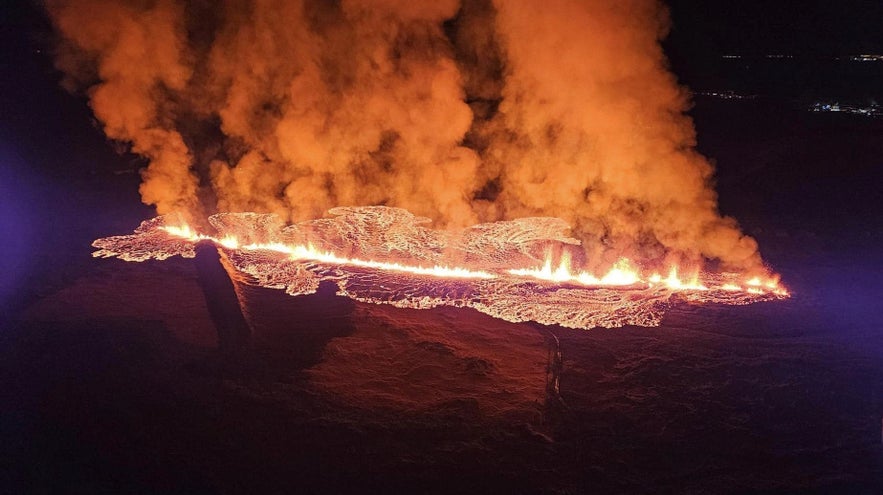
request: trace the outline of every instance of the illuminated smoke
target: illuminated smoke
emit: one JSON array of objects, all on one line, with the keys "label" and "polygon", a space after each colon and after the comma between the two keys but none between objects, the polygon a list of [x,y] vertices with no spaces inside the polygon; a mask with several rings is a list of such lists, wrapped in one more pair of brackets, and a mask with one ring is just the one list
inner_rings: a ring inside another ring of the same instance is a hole
[{"label": "illuminated smoke", "polygon": [[669,71],[658,40],[667,33],[667,12],[658,3],[644,1],[588,2],[561,0],[523,3],[496,1],[496,27],[504,57],[505,79],[499,111],[486,128],[488,148],[484,156],[501,188],[493,208],[501,208],[506,216],[553,214],[575,225],[592,258],[598,259],[606,252],[620,254],[639,249],[641,258],[654,257],[654,251],[672,251],[687,261],[695,261],[702,255],[740,266],[759,264],[755,240],[743,236],[733,220],[718,215],[716,196],[711,184],[712,166],[694,150],[695,134],[691,120],[683,114],[688,96]]},{"label": "illuminated smoke", "polygon": [[183,35],[183,11],[173,2],[158,2],[149,7],[139,7],[131,3],[107,1],[95,2],[49,2],[48,6],[59,31],[65,39],[58,52],[57,65],[67,73],[66,85],[89,84],[90,104],[96,117],[103,123],[105,133],[109,138],[131,143],[133,151],[149,158],[150,166],[143,174],[144,181],[140,190],[145,203],[157,205],[159,210],[169,212],[192,209],[196,206],[197,178],[190,170],[192,159],[183,137],[175,128],[173,96],[185,90],[193,74],[186,58]]},{"label": "illuminated smoke", "polygon": [[47,7],[60,35],[57,62],[72,86],[88,88],[92,108],[111,139],[132,143],[132,150],[150,159],[141,190],[143,200],[161,212],[202,216],[215,211],[274,212],[289,222],[317,217],[333,206],[382,204],[401,207],[449,226],[528,216],[557,216],[569,222],[584,243],[588,264],[609,264],[623,255],[656,263],[696,264],[706,257],[743,270],[761,267],[755,240],[742,235],[734,220],[719,216],[709,163],[694,150],[695,134],[691,120],[683,114],[689,98],[669,72],[659,42],[668,29],[667,11],[655,1],[446,1],[386,0],[296,1],[282,0],[172,1],[50,0]]}]

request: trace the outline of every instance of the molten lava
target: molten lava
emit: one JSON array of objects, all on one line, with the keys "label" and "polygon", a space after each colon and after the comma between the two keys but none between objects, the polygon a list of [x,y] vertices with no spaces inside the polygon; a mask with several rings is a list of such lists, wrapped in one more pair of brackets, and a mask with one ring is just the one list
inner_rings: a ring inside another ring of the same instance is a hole
[{"label": "molten lava", "polygon": [[[293,295],[314,293],[322,280],[338,284],[338,294],[361,301],[415,308],[427,308],[444,305],[470,307],[510,322],[530,321],[576,328],[617,327],[629,324],[657,326],[666,307],[673,302],[743,304],[789,297],[776,277],[746,279],[735,273],[694,273],[682,280],[678,266],[671,266],[666,277],[656,272],[646,273],[628,258],[621,258],[602,275],[574,268],[569,252],[560,248],[579,243],[565,234],[569,226],[557,218],[532,218],[478,225],[459,232],[438,231],[422,226],[427,221],[400,209],[384,207],[356,207],[331,209],[333,217],[286,226],[274,215],[230,212],[209,217],[217,235],[202,234],[185,225],[167,224],[167,216],[143,222],[133,235],[97,239],[95,257],[117,257],[131,262],[175,256],[194,257],[197,242],[213,242],[224,254],[232,266],[252,284],[284,290]],[[549,246],[556,246],[563,252],[555,263]]]}]

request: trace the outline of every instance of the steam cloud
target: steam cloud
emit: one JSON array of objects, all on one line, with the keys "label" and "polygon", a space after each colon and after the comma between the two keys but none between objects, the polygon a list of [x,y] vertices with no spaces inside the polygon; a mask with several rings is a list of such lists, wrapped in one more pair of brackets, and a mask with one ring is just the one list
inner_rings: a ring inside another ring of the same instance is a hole
[{"label": "steam cloud", "polygon": [[734,220],[719,215],[710,164],[696,152],[693,123],[684,113],[689,96],[668,70],[659,42],[668,32],[667,10],[654,0],[583,1],[435,0],[227,0],[222,2],[155,0],[49,0],[46,5],[60,36],[56,59],[69,88],[87,88],[92,108],[110,138],[125,142],[149,160],[140,190],[145,203],[156,205],[158,212],[203,216],[216,211],[274,212],[289,222],[317,218],[333,206],[382,204],[401,207],[450,227],[525,216],[556,216],[571,222],[591,264],[605,264],[624,254],[645,260],[688,262],[715,259],[732,268],[761,269],[756,241],[742,234]]}]

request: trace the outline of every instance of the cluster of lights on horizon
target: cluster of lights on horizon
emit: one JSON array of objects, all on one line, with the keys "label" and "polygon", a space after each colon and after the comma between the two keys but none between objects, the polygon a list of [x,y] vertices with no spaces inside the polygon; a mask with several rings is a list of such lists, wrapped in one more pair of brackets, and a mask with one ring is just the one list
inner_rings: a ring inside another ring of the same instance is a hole
[{"label": "cluster of lights on horizon", "polygon": [[[196,242],[206,240],[231,250],[254,251],[271,251],[289,256],[292,260],[309,261],[337,265],[342,265],[436,277],[467,279],[498,279],[499,274],[481,270],[438,265],[427,267],[391,262],[368,260],[340,256],[329,251],[322,251],[311,245],[291,245],[280,243],[253,243],[242,245],[234,235],[218,238],[195,232],[187,225],[180,227],[162,225],[161,229],[173,236]],[[680,280],[677,267],[672,266],[665,278],[657,272],[643,279],[639,271],[628,258],[620,258],[604,276],[598,277],[585,271],[573,272],[569,258],[565,254],[554,269],[551,256],[547,257],[543,266],[539,268],[508,269],[505,274],[547,282],[577,284],[590,287],[595,286],[627,287],[632,286],[661,286],[673,290],[707,291],[711,289],[700,282],[698,270],[688,281]],[[711,288],[720,290],[758,294],[771,293],[782,296],[788,296],[787,290],[780,286],[777,278],[766,280],[755,277],[741,285],[727,283]]]},{"label": "cluster of lights on horizon", "polygon": [[865,106],[854,104],[827,103],[817,102],[809,107],[810,111],[815,112],[845,113],[873,117],[878,117],[883,115],[883,109],[879,105],[875,103]]}]

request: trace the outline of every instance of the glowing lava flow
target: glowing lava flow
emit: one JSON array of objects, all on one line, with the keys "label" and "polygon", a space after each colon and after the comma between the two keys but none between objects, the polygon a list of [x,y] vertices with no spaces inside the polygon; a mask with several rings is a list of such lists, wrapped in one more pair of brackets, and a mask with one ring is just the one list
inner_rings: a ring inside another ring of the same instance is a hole
[{"label": "glowing lava flow", "polygon": [[552,261],[549,257],[541,269],[513,269],[507,270],[510,274],[523,277],[529,277],[559,283],[576,283],[588,286],[627,286],[644,283],[641,279],[638,272],[627,258],[620,258],[605,275],[599,278],[585,271],[575,273],[571,271],[569,256],[564,255],[556,269],[552,271]]},{"label": "glowing lava flow", "polygon": [[[298,261],[312,261],[335,265],[346,265],[364,268],[434,277],[469,279],[493,279],[499,276],[487,271],[439,265],[427,267],[338,256],[330,251],[321,251],[310,245],[289,245],[281,243],[253,243],[241,245],[237,238],[229,235],[222,238],[218,238],[194,232],[189,226],[160,226],[171,235],[194,242],[208,240],[228,249],[248,251],[269,251],[285,254]],[[698,271],[690,281],[682,281],[678,276],[678,267],[671,267],[668,277],[662,278],[658,273],[644,279],[628,258],[620,258],[606,274],[599,278],[585,271],[571,272],[569,256],[565,255],[553,271],[551,257],[547,257],[542,269],[507,269],[507,273],[515,276],[557,283],[570,283],[593,287],[621,287],[641,285],[650,286],[662,285],[672,290],[710,290],[699,281]],[[730,283],[721,285],[718,289],[762,294],[768,291],[786,297],[788,292],[779,286],[777,280],[762,281],[758,276],[746,282],[746,288]]]},{"label": "glowing lava flow", "polygon": [[423,309],[439,306],[468,307],[511,322],[532,321],[578,328],[658,325],[666,308],[677,301],[693,304],[713,303],[736,305],[787,298],[788,294],[775,277],[744,277],[734,273],[693,272],[685,281],[676,266],[668,268],[667,277],[653,271],[648,275],[629,259],[621,258],[602,276],[574,268],[566,248],[555,262],[548,246],[574,246],[579,242],[567,236],[568,225],[557,218],[532,218],[478,225],[459,232],[437,231],[424,226],[425,220],[399,209],[384,207],[350,207],[330,210],[332,217],[285,226],[275,215],[230,212],[208,218],[218,235],[205,235],[185,225],[168,224],[164,216],[143,222],[134,234],[95,240],[95,257],[117,257],[127,261],[162,260],[171,256],[194,257],[197,242],[212,242],[226,253],[230,269],[246,276],[235,282],[283,290],[292,295],[314,294],[323,280],[338,285],[338,294],[360,301]]},{"label": "glowing lava flow", "polygon": [[164,225],[161,229],[166,231],[173,235],[195,242],[207,240],[214,242],[228,249],[248,251],[270,251],[289,255],[293,260],[304,261],[313,261],[335,265],[347,265],[365,268],[446,278],[481,279],[489,279],[497,277],[489,272],[472,270],[466,268],[442,266],[438,265],[431,267],[412,266],[394,262],[385,262],[342,257],[328,251],[324,252],[316,249],[311,245],[288,245],[280,243],[253,243],[242,246],[235,237],[229,236],[219,239],[206,235],[194,233],[188,226],[178,227]]}]

